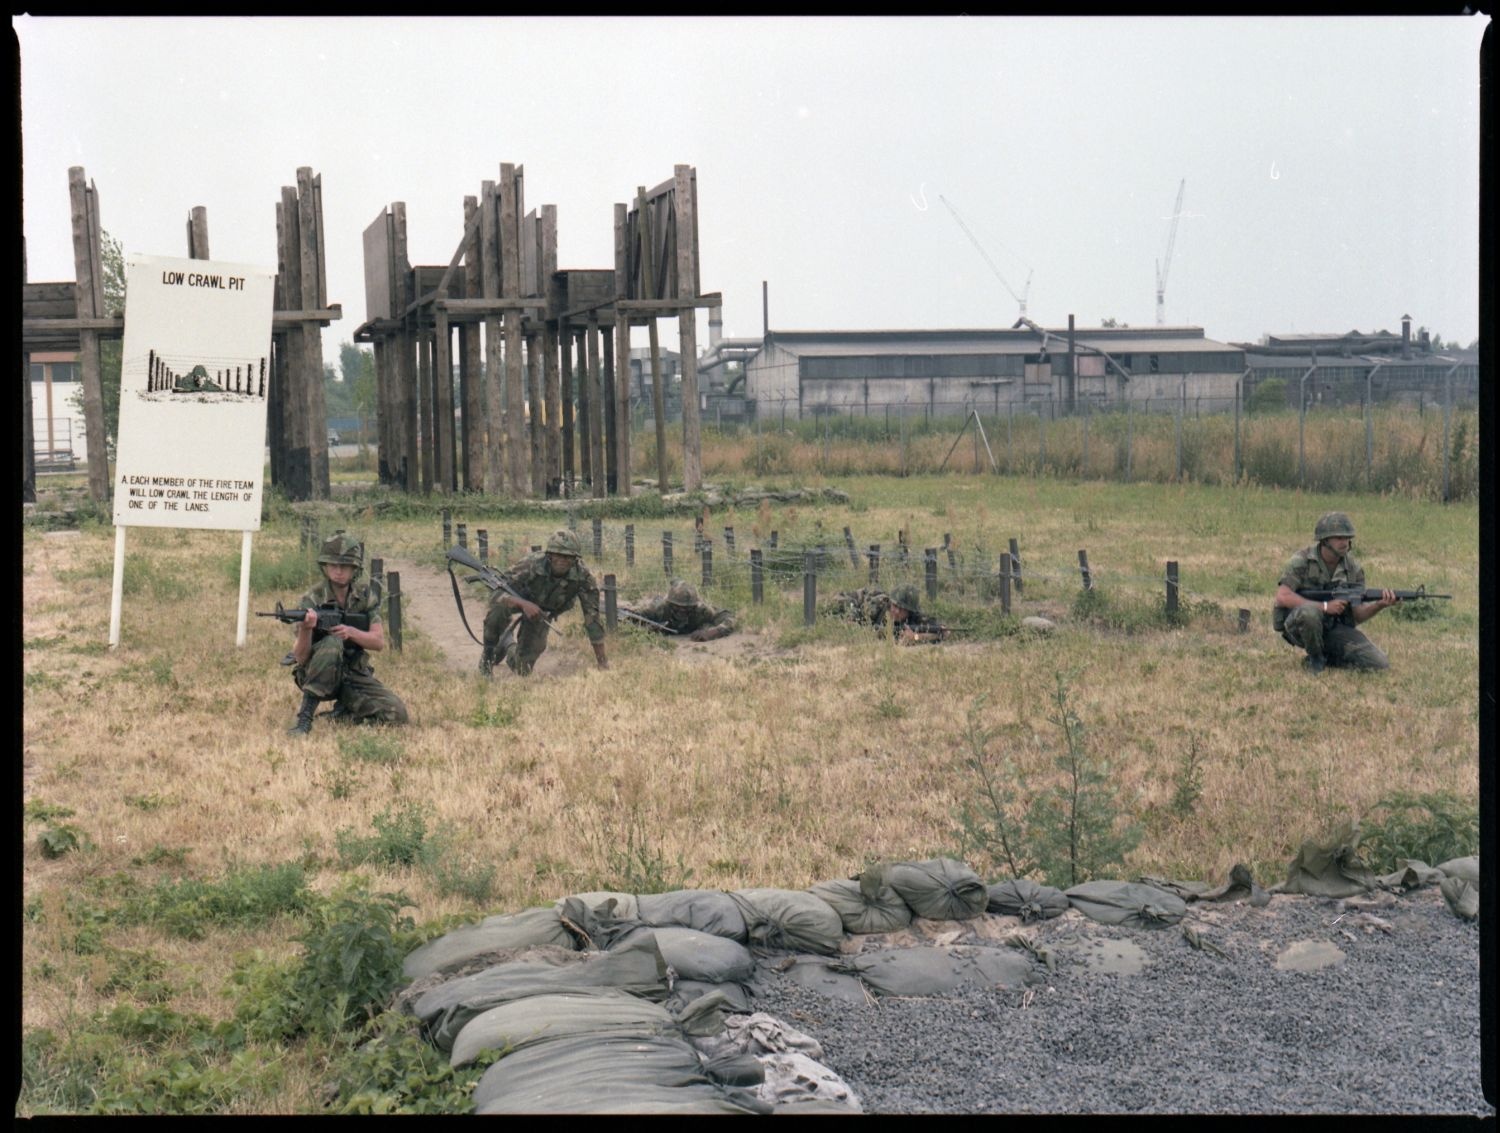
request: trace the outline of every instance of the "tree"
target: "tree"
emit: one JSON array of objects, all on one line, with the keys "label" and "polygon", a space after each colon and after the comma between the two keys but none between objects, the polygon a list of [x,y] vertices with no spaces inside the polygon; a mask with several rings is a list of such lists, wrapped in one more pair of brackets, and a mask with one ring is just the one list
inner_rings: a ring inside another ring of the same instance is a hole
[{"label": "tree", "polygon": [[[340,384],[339,401],[342,406],[354,412],[358,419],[359,442],[363,447],[365,443],[365,419],[375,413],[375,380],[373,354],[370,350],[361,348],[349,342],[343,342],[339,349]],[[335,387],[329,385],[330,392]]]},{"label": "tree", "polygon": [[1117,328],[1128,329],[1130,324],[1118,321],[1115,317],[1109,317],[1102,320],[1100,324],[1101,328],[1112,329]]}]

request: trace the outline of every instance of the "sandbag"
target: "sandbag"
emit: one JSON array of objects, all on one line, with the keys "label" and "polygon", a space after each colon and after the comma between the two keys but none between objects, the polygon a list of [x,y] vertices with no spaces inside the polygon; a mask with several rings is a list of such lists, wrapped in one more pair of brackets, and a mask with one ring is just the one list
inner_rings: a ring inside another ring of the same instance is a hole
[{"label": "sandbag", "polygon": [[1358,830],[1346,821],[1339,829],[1324,839],[1309,839],[1303,843],[1296,858],[1290,863],[1286,882],[1273,888],[1273,892],[1296,893],[1329,898],[1344,898],[1368,892],[1375,886],[1374,876],[1357,857]]},{"label": "sandbag", "polygon": [[410,1011],[422,1021],[431,1041],[441,1050],[450,1050],[457,1034],[474,1017],[500,1004],[537,995],[558,994],[595,994],[601,991],[619,991],[660,1003],[668,996],[667,966],[653,936],[646,934],[613,952],[577,953],[578,960],[560,964],[515,962],[497,965],[479,973],[447,981],[419,997]]},{"label": "sandbag", "polygon": [[1446,875],[1444,871],[1415,859],[1406,859],[1401,868],[1392,873],[1376,878],[1375,882],[1381,889],[1406,891],[1441,882]]},{"label": "sandbag", "polygon": [[1223,886],[1198,893],[1196,899],[1210,902],[1245,899],[1253,907],[1263,907],[1269,904],[1270,894],[1256,883],[1248,866],[1242,863],[1236,863],[1231,869],[1229,878]]},{"label": "sandbag", "polygon": [[539,946],[552,946],[576,949],[575,940],[563,925],[556,908],[532,908],[518,913],[492,916],[474,925],[463,926],[418,947],[406,956],[403,962],[403,975],[409,980],[421,978],[436,972],[451,970],[487,953],[505,949]]},{"label": "sandbag", "polygon": [[501,1004],[472,1017],[456,1034],[449,1059],[455,1070],[470,1063],[481,1050],[489,1048],[519,1050],[532,1044],[574,1035],[599,1037],[622,1034],[639,1037],[680,1032],[671,1014],[662,1006],[613,990],[601,989],[593,994],[552,994],[533,996]]},{"label": "sandbag", "polygon": [[835,879],[814,884],[808,891],[826,903],[838,913],[845,933],[866,934],[893,932],[909,926],[912,916],[911,909],[895,890],[885,884],[864,885],[860,879]]},{"label": "sandbag", "polygon": [[1479,891],[1478,886],[1459,876],[1445,876],[1439,884],[1439,890],[1452,911],[1458,916],[1467,920],[1475,920],[1479,915]]},{"label": "sandbag", "polygon": [[1447,876],[1460,878],[1476,886],[1480,883],[1480,864],[1478,856],[1468,856],[1449,860],[1439,864],[1436,868],[1443,872]]},{"label": "sandbag", "polygon": [[717,993],[722,994],[730,1012],[736,1014],[748,1014],[753,1010],[749,991],[745,983],[711,983],[702,981],[679,979],[673,983],[670,991],[662,1004],[679,1016],[683,1009],[696,1000],[706,995]]},{"label": "sandbag", "polygon": [[746,927],[739,907],[726,892],[715,890],[685,889],[656,894],[642,894],[637,897],[637,916],[641,923],[652,927],[679,926],[746,943]]},{"label": "sandbag", "polygon": [[988,891],[979,876],[965,864],[953,859],[943,858],[922,861],[894,863],[880,867],[883,882],[896,891],[917,916],[931,919],[950,920],[968,919],[984,913],[988,900]]},{"label": "sandbag", "polygon": [[[596,905],[589,905],[584,897],[563,898],[555,907],[563,924],[575,938],[576,946],[582,950],[609,949],[615,941],[631,934],[641,924],[636,918],[615,915],[620,903],[612,895]],[[632,897],[628,907],[635,908],[635,901]]]},{"label": "sandbag", "polygon": [[632,920],[639,917],[638,901],[635,895],[616,891],[591,891],[560,898],[553,904],[560,909],[566,901],[574,899],[581,901],[586,907],[596,910],[608,906],[608,902],[613,901],[614,905],[610,909],[609,915],[618,918]]},{"label": "sandbag", "polygon": [[987,887],[987,912],[1019,916],[1023,922],[1053,918],[1067,911],[1070,906],[1067,897],[1059,890],[1021,877]]},{"label": "sandbag", "polygon": [[654,928],[638,927],[613,947],[631,946],[643,936],[653,938],[663,958],[679,978],[711,983],[747,982],[753,974],[754,960],[746,946],[728,938],[677,926],[665,926]]},{"label": "sandbag", "polygon": [[770,888],[754,888],[734,891],[730,895],[740,909],[745,923],[748,942],[752,947],[780,951],[804,951],[829,954],[837,952],[843,937],[843,925],[839,914],[826,902],[809,892]]},{"label": "sandbag", "polygon": [[1091,919],[1105,924],[1147,928],[1155,928],[1176,923],[1187,913],[1186,903],[1175,894],[1140,883],[1101,880],[1083,883],[1064,891],[1070,904]]},{"label": "sandbag", "polygon": [[979,947],[910,947],[859,954],[829,963],[830,969],[856,975],[878,996],[914,997],[943,995],[964,988],[981,988],[1002,985],[1015,987],[1033,980],[1033,965],[1026,956],[1013,951]]},{"label": "sandbag", "polygon": [[705,1073],[696,1050],[687,1041],[670,1033],[646,1034],[564,1034],[517,1049],[489,1067],[476,1085],[473,1098],[477,1114],[673,1113],[766,1113],[770,1108],[745,1090],[734,1090],[715,1083]]}]

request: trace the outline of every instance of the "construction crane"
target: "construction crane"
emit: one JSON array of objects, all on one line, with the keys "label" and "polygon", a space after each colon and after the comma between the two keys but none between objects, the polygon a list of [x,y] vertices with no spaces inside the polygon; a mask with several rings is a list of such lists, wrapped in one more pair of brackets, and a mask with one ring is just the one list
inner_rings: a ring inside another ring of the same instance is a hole
[{"label": "construction crane", "polygon": [[1019,296],[1006,280],[983,247],[953,206],[940,194],[939,199],[945,206],[999,281],[1018,303],[1021,317],[1025,318],[1027,314],[1027,303],[1033,274],[1029,269],[1025,290]]},{"label": "construction crane", "polygon": [[1165,255],[1156,265],[1156,322],[1158,326],[1164,325],[1164,294],[1174,246],[1178,223],[1180,219],[1185,183],[1185,178],[1181,181],[1171,217],[1171,222]]}]

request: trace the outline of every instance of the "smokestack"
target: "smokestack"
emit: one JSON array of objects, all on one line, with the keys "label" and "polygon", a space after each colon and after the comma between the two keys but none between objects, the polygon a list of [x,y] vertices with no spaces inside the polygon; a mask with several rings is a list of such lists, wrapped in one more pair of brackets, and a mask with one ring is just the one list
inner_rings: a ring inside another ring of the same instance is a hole
[{"label": "smokestack", "polygon": [[710,351],[714,350],[720,343],[722,336],[722,306],[710,307],[708,324],[709,328],[709,347]]},{"label": "smokestack", "polygon": [[1401,355],[1403,359],[1411,359],[1411,316],[1408,314],[1402,316],[1402,346]]},{"label": "smokestack", "polygon": [[769,327],[768,304],[768,282],[763,280],[763,336],[768,335]]}]

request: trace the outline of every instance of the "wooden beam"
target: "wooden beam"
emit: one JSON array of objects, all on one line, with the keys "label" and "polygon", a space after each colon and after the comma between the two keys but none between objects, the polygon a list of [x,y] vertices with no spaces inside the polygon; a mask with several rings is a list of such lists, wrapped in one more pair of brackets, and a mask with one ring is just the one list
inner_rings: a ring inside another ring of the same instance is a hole
[{"label": "wooden beam", "polygon": [[[656,318],[648,319],[650,356],[652,375],[652,400],[656,443],[658,490],[664,496],[668,489],[667,473],[665,408],[662,384],[659,341]],[[637,195],[638,237],[641,243],[642,273],[644,279],[654,279],[657,267],[654,256],[653,230],[644,187],[638,187]]]},{"label": "wooden beam", "polygon": [[613,305],[617,310],[624,311],[655,312],[669,313],[691,308],[710,308],[722,305],[722,295],[718,292],[666,300],[618,300]]},{"label": "wooden beam", "polygon": [[191,209],[187,223],[188,257],[192,259],[210,260],[206,207],[196,206]]},{"label": "wooden beam", "polygon": [[[523,497],[529,494],[529,441],[525,429],[525,394],[522,349],[521,312],[508,310],[504,315],[505,369],[505,428],[507,451],[506,477],[508,490],[514,496]],[[502,162],[500,184],[500,260],[502,296],[513,299],[521,298],[521,275],[520,220],[524,210],[522,172],[519,166]]]},{"label": "wooden beam", "polygon": [[[482,358],[480,325],[477,321],[463,324],[460,333],[460,380],[462,415],[462,484],[465,491],[482,491],[484,487],[484,422],[481,373]],[[464,196],[465,231],[464,270],[465,295],[478,295],[483,287],[478,253],[480,233],[478,197]]]},{"label": "wooden beam", "polygon": [[[313,499],[327,499],[331,494],[327,438],[327,421],[320,325],[304,321],[301,331],[307,374],[307,424]],[[296,174],[299,223],[298,255],[300,259],[301,307],[305,310],[319,308],[325,300],[320,290],[322,247],[322,234],[319,230],[311,167],[299,167]]]},{"label": "wooden beam", "polygon": [[[86,182],[83,167],[72,167],[69,171],[70,207],[79,316],[93,319],[104,314],[100,276],[100,251],[96,236],[97,195],[92,185]],[[93,331],[83,330],[79,332],[79,358],[87,448],[89,453],[88,480],[91,498],[99,505],[110,501],[110,480],[108,466],[98,337]]]},{"label": "wooden beam", "polygon": [[[489,313],[484,320],[484,342],[486,385],[486,411],[485,422],[487,445],[484,490],[490,494],[500,494],[504,488],[504,467],[505,447],[503,423],[503,374],[501,356],[501,322],[497,313]],[[482,185],[480,259],[482,274],[482,294],[485,299],[498,298],[501,290],[498,200],[495,181],[484,181]]]},{"label": "wooden beam", "polygon": [[[616,318],[614,332],[614,361],[616,460],[616,492],[619,497],[631,496],[631,430],[629,364],[630,327],[628,319]],[[628,273],[626,235],[627,207],[623,202],[614,205],[615,267],[616,294],[622,297],[627,293]]]},{"label": "wooden beam", "polygon": [[[682,379],[683,451],[684,492],[698,491],[702,482],[700,429],[696,361],[696,330],[695,311],[685,309],[679,317],[680,362]],[[691,165],[674,165],[676,218],[678,299],[697,295],[695,178]]]},{"label": "wooden beam", "polygon": [[[394,340],[400,439],[399,462],[394,470],[405,492],[416,490],[420,472],[419,426],[414,333],[408,321],[404,321]],[[397,308],[404,308],[410,300],[411,277],[408,251],[407,226],[404,202],[392,202],[392,271],[396,280],[394,297]]]}]

